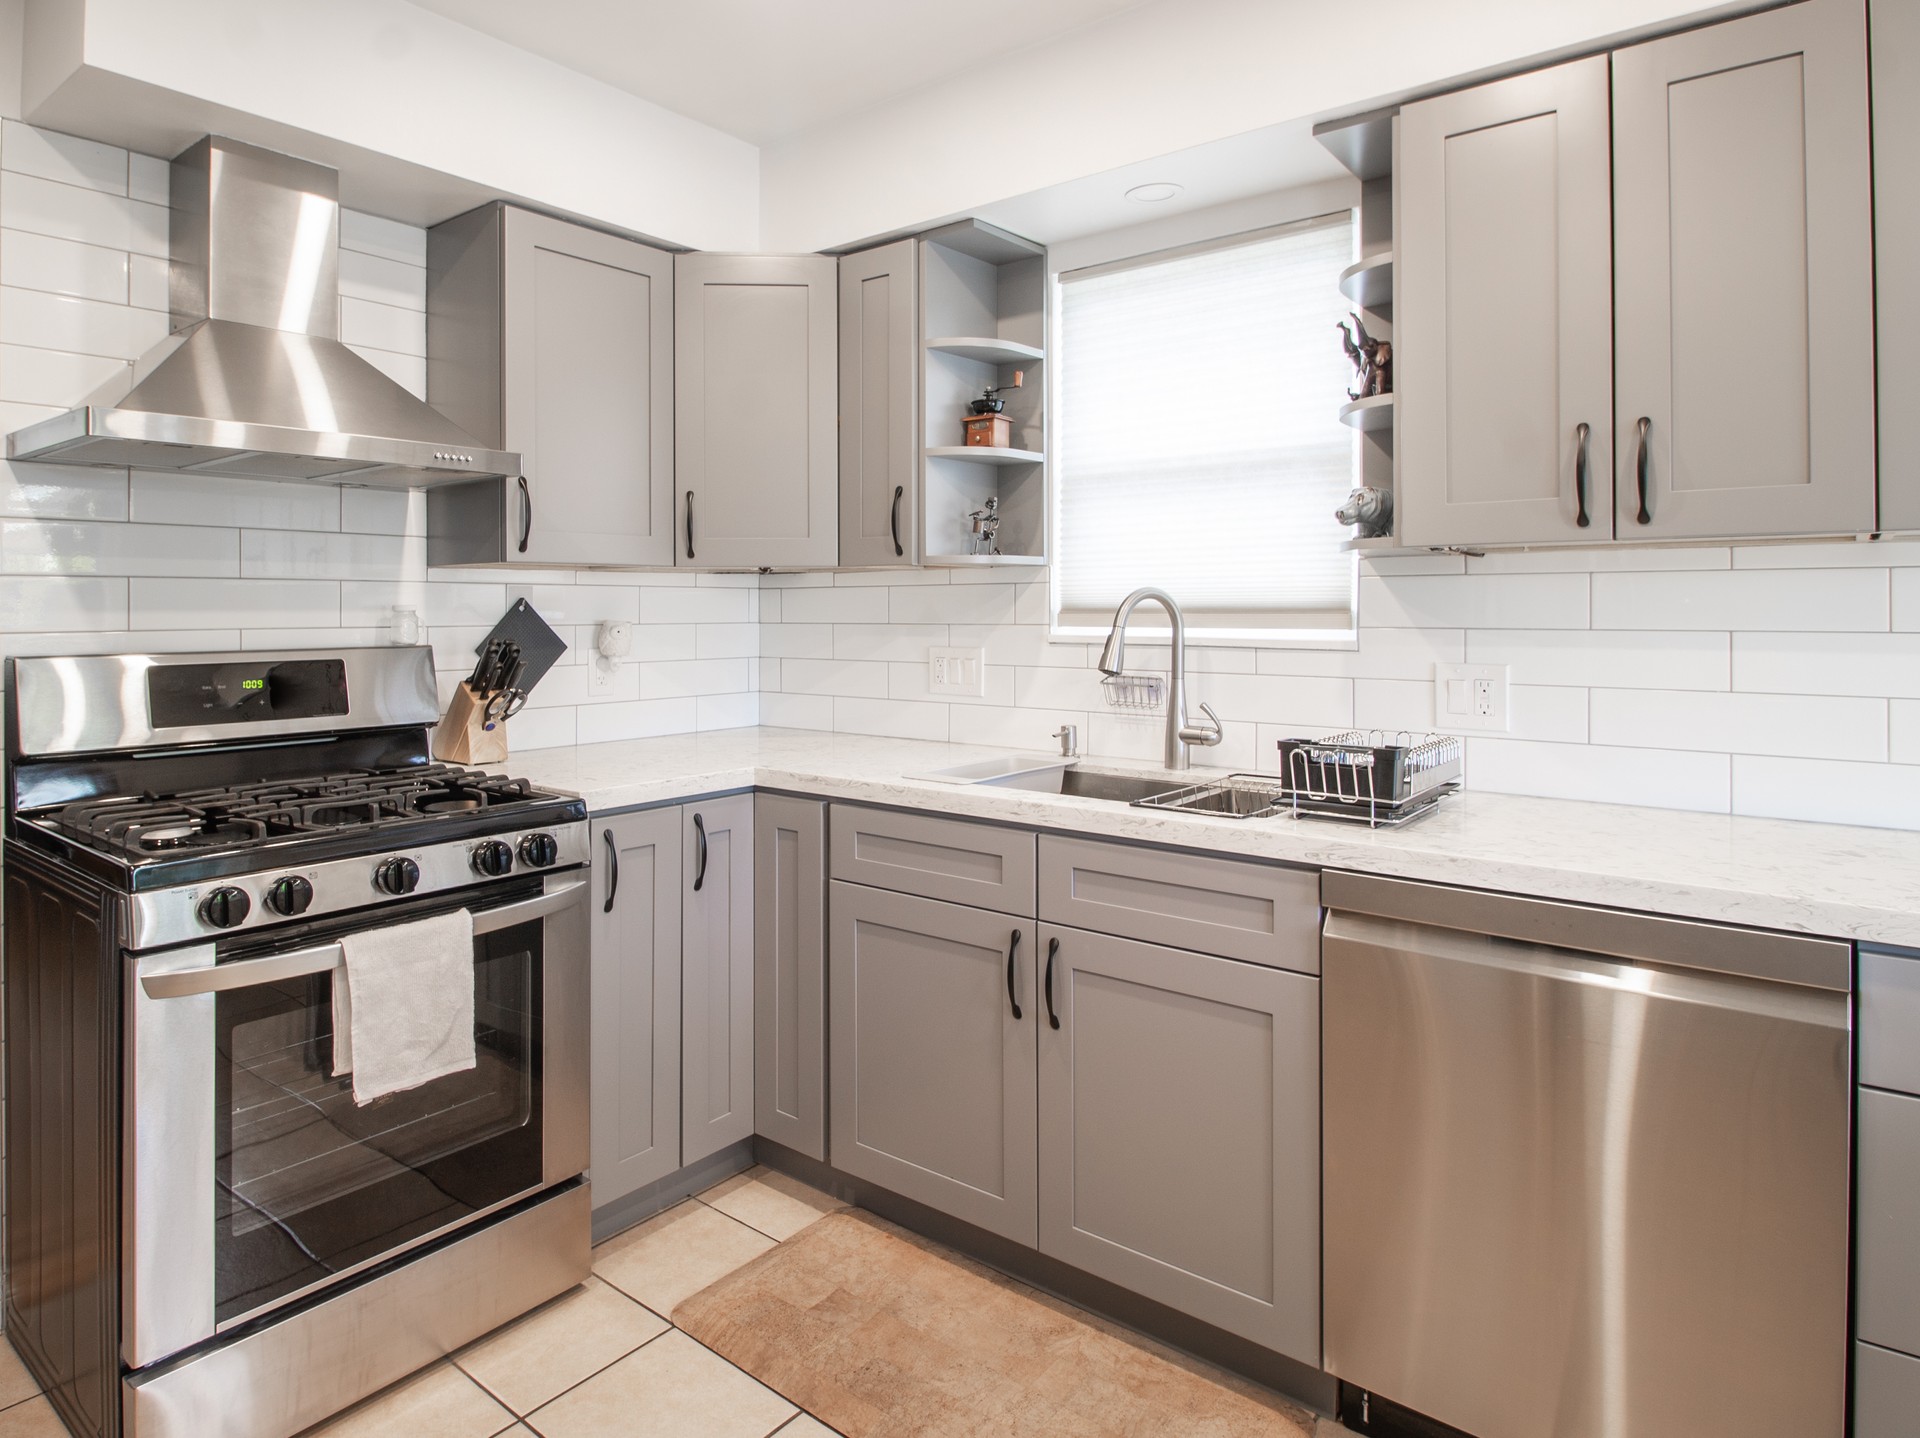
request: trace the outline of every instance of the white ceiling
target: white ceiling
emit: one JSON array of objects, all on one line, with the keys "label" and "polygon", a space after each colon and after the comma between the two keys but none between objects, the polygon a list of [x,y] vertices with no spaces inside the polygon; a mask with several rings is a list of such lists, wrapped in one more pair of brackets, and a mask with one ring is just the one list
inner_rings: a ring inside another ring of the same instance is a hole
[{"label": "white ceiling", "polygon": [[977,66],[992,66],[997,54],[1042,43],[1069,30],[1142,5],[1149,0],[1027,0],[1020,4],[957,6],[945,0],[693,0],[410,0],[413,4],[751,142],[764,144]]}]

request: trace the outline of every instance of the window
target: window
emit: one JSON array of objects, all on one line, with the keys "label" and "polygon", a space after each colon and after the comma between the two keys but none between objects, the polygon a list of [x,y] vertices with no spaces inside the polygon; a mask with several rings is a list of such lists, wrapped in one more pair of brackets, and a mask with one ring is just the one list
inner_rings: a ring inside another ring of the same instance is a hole
[{"label": "window", "polygon": [[1150,583],[1171,592],[1187,613],[1191,636],[1219,640],[1324,641],[1351,633],[1355,563],[1331,514],[1353,486],[1353,438],[1336,417],[1352,378],[1334,327],[1348,313],[1337,280],[1355,251],[1352,215],[1344,212],[1249,235],[1065,273],[1061,276],[1054,595],[1057,633],[1104,632],[1118,603],[1133,589]]}]

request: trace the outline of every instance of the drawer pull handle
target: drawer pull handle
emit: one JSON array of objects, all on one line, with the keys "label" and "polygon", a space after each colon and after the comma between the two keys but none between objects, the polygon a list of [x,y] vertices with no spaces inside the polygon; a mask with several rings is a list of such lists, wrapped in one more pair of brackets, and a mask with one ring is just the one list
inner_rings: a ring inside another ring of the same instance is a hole
[{"label": "drawer pull handle", "polygon": [[904,492],[904,486],[896,486],[893,497],[890,515],[890,525],[893,544],[897,556],[904,556],[904,549],[901,541],[899,526],[900,507]]},{"label": "drawer pull handle", "polygon": [[611,913],[614,908],[619,880],[619,871],[618,850],[610,829],[603,829],[603,837],[609,865],[608,886],[603,906],[603,913]]},{"label": "drawer pull handle", "polygon": [[702,889],[708,866],[708,842],[702,814],[696,813],[693,818],[697,841],[697,869],[692,885],[693,891],[698,892]]},{"label": "drawer pull handle", "polygon": [[533,503],[531,498],[529,482],[525,476],[521,474],[518,478],[518,487],[522,511],[521,531],[517,545],[518,553],[527,553],[533,520]]},{"label": "drawer pull handle", "polygon": [[1637,482],[1639,506],[1635,521],[1642,525],[1650,524],[1652,517],[1648,504],[1649,494],[1649,435],[1651,419],[1643,416],[1637,422],[1638,438],[1637,467]]},{"label": "drawer pull handle", "polygon": [[1022,1019],[1022,1011],[1017,1001],[1016,986],[1016,959],[1022,936],[1022,931],[1016,928],[1012,933],[1007,959],[1006,978],[1007,991],[1012,1016],[1016,1021]]},{"label": "drawer pull handle", "polygon": [[1576,489],[1577,509],[1576,526],[1583,528],[1589,527],[1591,522],[1587,504],[1588,472],[1588,446],[1590,427],[1587,423],[1582,422],[1577,425]]},{"label": "drawer pull handle", "polygon": [[1057,1030],[1061,1027],[1060,1020],[1054,1006],[1053,983],[1054,961],[1060,946],[1060,941],[1057,937],[1049,940],[1048,954],[1045,972],[1045,996],[1051,1029]]}]

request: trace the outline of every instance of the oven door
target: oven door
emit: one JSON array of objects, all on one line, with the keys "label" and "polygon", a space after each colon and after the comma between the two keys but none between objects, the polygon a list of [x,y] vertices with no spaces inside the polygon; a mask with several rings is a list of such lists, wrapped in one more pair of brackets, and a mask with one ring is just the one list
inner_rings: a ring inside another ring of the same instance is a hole
[{"label": "oven door", "polygon": [[[587,1160],[588,968],[587,881],[579,872],[497,885],[231,940],[127,958],[124,1361],[140,1368],[325,1289],[584,1171]],[[332,994],[344,933],[421,918],[464,905],[473,911],[476,1068],[356,1106],[349,1076],[332,1077]]]}]

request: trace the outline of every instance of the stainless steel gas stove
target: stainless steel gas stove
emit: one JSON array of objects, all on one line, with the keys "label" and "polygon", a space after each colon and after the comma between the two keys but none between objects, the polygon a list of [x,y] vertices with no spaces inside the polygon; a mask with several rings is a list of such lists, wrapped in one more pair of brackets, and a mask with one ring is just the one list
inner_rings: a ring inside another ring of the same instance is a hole
[{"label": "stainless steel gas stove", "polygon": [[[8,1332],[76,1433],[285,1438],[582,1280],[588,1271],[586,814],[579,798],[431,761],[427,735],[438,711],[429,649],[19,659],[9,662],[5,879],[8,1070]],[[475,1067],[362,1105],[332,1068],[332,996],[346,935],[466,908],[474,926]]]}]

